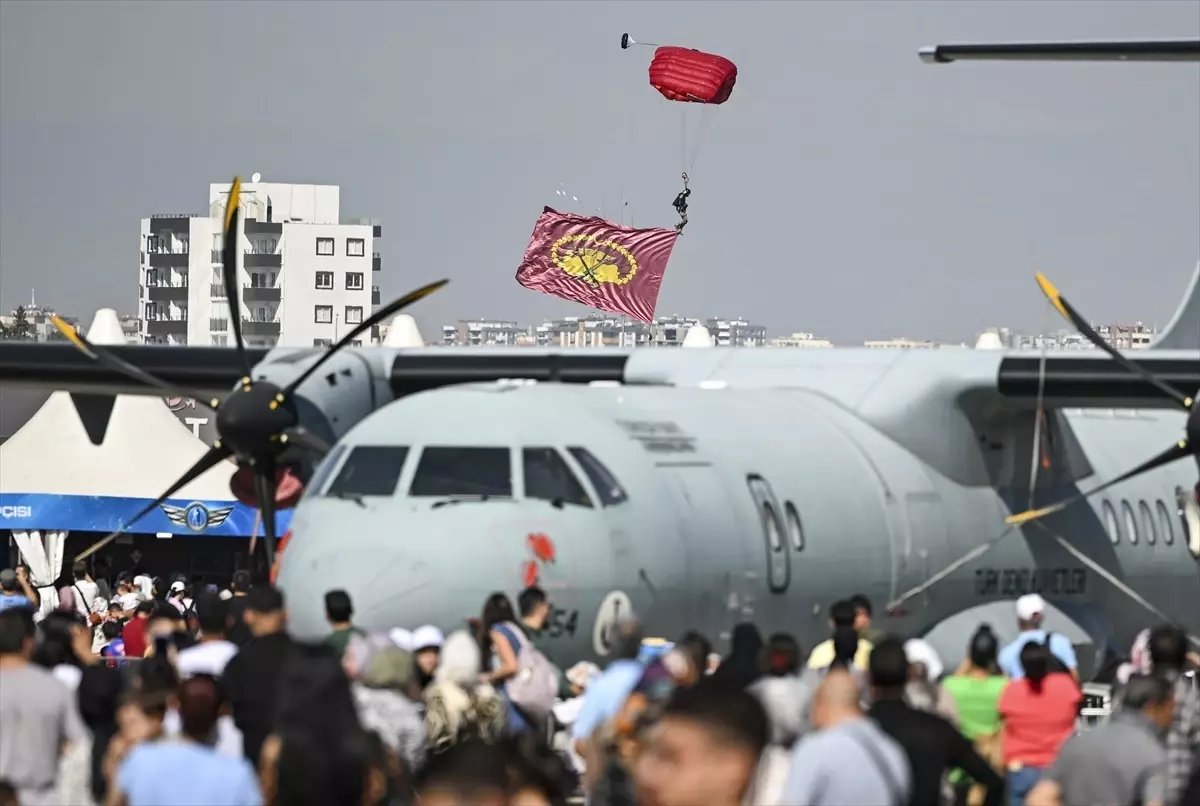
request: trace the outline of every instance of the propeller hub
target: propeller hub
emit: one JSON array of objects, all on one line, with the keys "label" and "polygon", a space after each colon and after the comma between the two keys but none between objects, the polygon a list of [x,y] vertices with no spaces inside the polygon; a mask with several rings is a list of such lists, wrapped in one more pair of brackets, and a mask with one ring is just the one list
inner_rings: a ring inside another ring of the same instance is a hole
[{"label": "propeller hub", "polygon": [[221,441],[239,458],[251,463],[274,457],[286,446],[279,438],[284,430],[297,424],[296,410],[290,399],[279,401],[282,391],[280,387],[267,381],[257,381],[238,388],[223,401],[217,413],[216,424]]}]

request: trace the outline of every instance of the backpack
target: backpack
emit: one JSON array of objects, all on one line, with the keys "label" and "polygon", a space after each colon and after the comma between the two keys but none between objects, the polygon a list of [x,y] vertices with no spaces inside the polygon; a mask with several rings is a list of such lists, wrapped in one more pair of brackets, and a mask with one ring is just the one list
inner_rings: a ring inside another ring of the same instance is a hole
[{"label": "backpack", "polygon": [[543,723],[551,712],[556,700],[559,684],[555,668],[541,652],[535,648],[518,626],[505,624],[497,627],[513,646],[517,658],[518,672],[504,684],[505,692],[510,702],[520,711]]}]

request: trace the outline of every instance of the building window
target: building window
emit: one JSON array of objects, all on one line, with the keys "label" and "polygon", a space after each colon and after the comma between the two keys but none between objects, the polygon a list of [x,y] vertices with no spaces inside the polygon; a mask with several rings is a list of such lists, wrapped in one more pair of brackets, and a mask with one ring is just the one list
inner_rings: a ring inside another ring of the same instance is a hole
[{"label": "building window", "polygon": [[319,348],[324,347],[328,347],[332,346],[332,339],[313,339],[313,347]]},{"label": "building window", "polygon": [[354,325],[361,324],[363,320],[362,318],[363,310],[362,306],[346,306],[344,323]]},{"label": "building window", "polygon": [[324,256],[334,256],[334,238],[316,238],[316,254]]},{"label": "building window", "polygon": [[362,290],[364,287],[364,274],[360,272],[347,272],[345,276],[345,286],[346,290]]},{"label": "building window", "polygon": [[319,305],[315,307],[315,312],[314,321],[317,323],[333,323],[333,307],[330,305]]},{"label": "building window", "polygon": [[333,289],[334,283],[334,276],[333,272],[319,271],[316,274],[315,288],[329,290]]},{"label": "building window", "polygon": [[224,335],[211,335],[211,342],[213,346],[225,347],[227,344],[228,336]]},{"label": "building window", "polygon": [[350,346],[355,348],[362,347],[362,339],[351,340]]},{"label": "building window", "polygon": [[365,256],[365,239],[348,238],[346,242],[346,255],[358,257]]}]

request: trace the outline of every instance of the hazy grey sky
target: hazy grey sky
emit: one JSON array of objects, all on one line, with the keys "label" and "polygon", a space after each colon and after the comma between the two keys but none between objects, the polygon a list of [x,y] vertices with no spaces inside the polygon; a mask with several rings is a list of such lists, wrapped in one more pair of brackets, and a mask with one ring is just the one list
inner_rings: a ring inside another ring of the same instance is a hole
[{"label": "hazy grey sky", "polygon": [[522,289],[512,279],[535,218],[562,180],[569,191],[618,218],[622,179],[637,224],[671,226],[680,168],[679,118],[646,83],[650,49],[619,50],[620,33],[721,53],[739,64],[738,86],[730,102],[714,111],[694,173],[690,226],[676,248],[659,301],[659,314],[746,315],[778,333],[809,329],[839,341],[894,336],[964,338],[994,323],[1035,330],[1056,326],[1031,277],[1042,269],[1093,319],[1166,322],[1200,254],[1200,65],[929,65],[917,60],[918,46],[948,41],[1200,37],[1200,4],[1191,0],[1068,0],[1064,2],[572,2],[21,2],[0,3],[0,307],[7,311],[37,289],[38,300],[86,317],[99,305],[135,311],[138,219],[155,212],[203,210],[208,183],[258,171],[268,180],[341,184],[344,215],[378,216],[384,224],[384,297],[446,275],[453,283],[414,312],[428,335],[440,323],[474,315],[530,320],[586,310]]}]

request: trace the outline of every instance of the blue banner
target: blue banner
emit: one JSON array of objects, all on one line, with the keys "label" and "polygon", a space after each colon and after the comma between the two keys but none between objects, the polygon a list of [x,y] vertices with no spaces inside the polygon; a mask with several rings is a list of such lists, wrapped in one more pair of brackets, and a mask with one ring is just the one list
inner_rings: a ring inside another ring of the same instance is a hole
[{"label": "blue banner", "polygon": [[[20,531],[37,530],[85,531],[110,533],[120,528],[124,522],[150,503],[154,499],[38,494],[0,493],[0,529]],[[199,501],[184,499],[169,499],[141,518],[128,532],[140,534],[168,533],[180,536],[249,537],[254,526],[257,510],[235,501]],[[282,535],[289,527],[292,510],[277,512],[276,519],[278,536]]]}]

